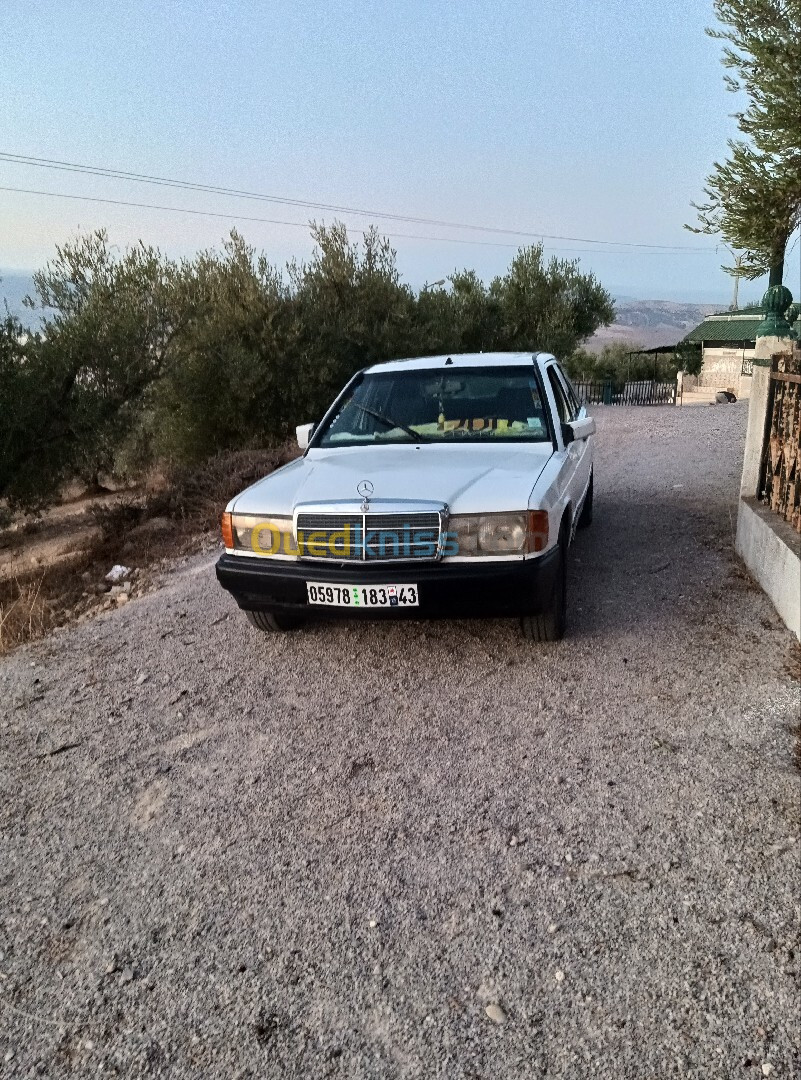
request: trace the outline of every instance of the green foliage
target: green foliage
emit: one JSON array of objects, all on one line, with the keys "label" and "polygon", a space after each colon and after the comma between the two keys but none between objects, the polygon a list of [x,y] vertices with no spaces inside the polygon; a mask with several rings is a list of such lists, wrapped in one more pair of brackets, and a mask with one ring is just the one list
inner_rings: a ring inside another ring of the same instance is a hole
[{"label": "green foliage", "polygon": [[[749,99],[746,111],[736,114],[740,130],[751,139],[758,150],[767,154],[792,154],[797,160],[801,152],[799,141],[801,134],[801,0],[715,0],[715,11],[722,28],[711,28],[707,32],[710,36],[728,42],[724,49],[722,64],[735,74],[726,77],[727,86],[733,92],[745,91]],[[796,177],[801,177],[801,168],[795,168]]]},{"label": "green foliage", "polygon": [[681,370],[690,375],[696,376],[701,373],[703,361],[703,352],[701,342],[680,342],[676,348],[675,355],[677,370]]},{"label": "green foliage", "polygon": [[752,280],[777,267],[779,284],[788,239],[801,222],[801,175],[789,172],[784,162],[754,149],[743,141],[729,140],[730,158],[722,163],[716,163],[704,189],[708,202],[696,205],[701,228],[693,231],[720,235],[745,254],[739,267],[722,267],[729,273]]},{"label": "green foliage", "polygon": [[33,277],[37,298],[43,309],[41,332],[29,338],[8,322],[3,335],[3,388],[0,392],[3,437],[0,447],[0,494],[16,505],[33,506],[52,497],[65,477],[77,475],[92,483],[100,471],[112,470],[116,448],[132,424],[146,388],[160,375],[170,331],[164,261],[156,251],[139,244],[118,257],[109,246],[103,231],[80,238],[56,250],[56,258]]},{"label": "green foliage", "polygon": [[285,277],[234,232],[223,247],[175,264],[144,244],[117,253],[103,231],[79,238],[57,249],[55,259],[35,276],[36,301],[43,311],[42,332],[30,338],[9,318],[0,328],[0,496],[15,506],[30,507],[48,502],[66,478],[78,475],[91,483],[102,473],[133,474],[157,460],[189,466],[219,452],[280,442],[296,423],[318,418],[347,379],[363,366],[390,358],[443,352],[543,348],[564,355],[615,315],[611,299],[592,275],[580,274],[577,263],[544,259],[541,245],[520,250],[506,274],[486,286],[472,270],[454,272],[446,286],[414,292],[400,281],[394,249],[373,229],[359,245],[352,243],[343,224],[313,227],[316,248],[308,264],[291,263]]},{"label": "green foliage", "polygon": [[451,308],[449,329],[451,341],[445,348],[455,352],[488,351],[498,347],[503,335],[503,313],[497,287],[487,288],[472,269],[454,273],[449,279],[451,288],[449,293],[443,294],[449,298]]},{"label": "green foliage", "polygon": [[[35,508],[50,497],[57,488],[61,477],[57,456],[53,456],[51,442],[41,437],[45,414],[49,408],[56,389],[53,377],[43,379],[42,365],[31,362],[38,351],[38,343],[30,339],[17,319],[7,314],[0,324],[0,496],[7,499],[12,508],[21,505]],[[38,453],[34,456],[30,450],[32,439],[38,442]],[[34,470],[30,466],[33,460],[37,466]]]},{"label": "green foliage", "polygon": [[309,264],[292,264],[289,269],[298,337],[296,378],[306,410],[313,417],[319,417],[335,393],[349,377],[365,365],[413,352],[414,334],[414,296],[408,287],[400,283],[395,253],[388,241],[371,228],[365,235],[362,251],[349,240],[345,226],[336,222],[330,227],[315,224],[311,230],[317,246]]},{"label": "green foliage", "polygon": [[562,356],[571,352],[579,342],[592,334],[599,324],[607,324],[614,319],[614,303],[593,276],[580,274],[576,262],[553,258],[545,265],[543,258],[542,244],[521,249],[514,258],[507,274],[493,281],[490,291],[500,305],[501,327],[495,347],[514,350],[541,349]]},{"label": "green foliage", "polygon": [[415,323],[415,339],[411,350],[412,354],[428,354],[488,351],[499,346],[502,334],[502,314],[500,301],[494,290],[487,287],[472,270],[455,271],[448,279],[449,288],[443,287],[421,291],[416,300]]},{"label": "green foliage", "polygon": [[268,264],[234,231],[221,252],[207,251],[170,269],[170,287],[174,326],[163,375],[147,395],[148,410],[142,424],[150,434],[154,456],[180,461],[197,461],[215,453],[282,434],[291,420],[295,374],[292,364],[297,330],[294,326],[288,289]]},{"label": "green foliage", "polygon": [[729,141],[730,156],[724,163],[715,163],[704,189],[708,201],[696,206],[701,227],[691,231],[721,234],[729,243],[745,252],[741,268],[723,268],[752,279],[771,269],[771,283],[780,283],[787,240],[801,223],[801,0],[715,0],[715,10],[722,27],[708,30],[709,35],[726,41],[722,64],[735,75],[726,75],[728,89],[749,95],[746,109],[736,114],[743,139]]},{"label": "green foliage", "polygon": [[605,345],[599,353],[593,353],[583,348],[576,349],[565,361],[565,368],[574,381],[610,381],[618,388],[629,381],[653,380],[666,381],[674,380],[679,370],[688,370],[686,363],[697,364],[700,371],[700,349],[693,346],[677,346],[673,352],[657,354],[639,351],[636,345],[626,342],[612,342]]}]

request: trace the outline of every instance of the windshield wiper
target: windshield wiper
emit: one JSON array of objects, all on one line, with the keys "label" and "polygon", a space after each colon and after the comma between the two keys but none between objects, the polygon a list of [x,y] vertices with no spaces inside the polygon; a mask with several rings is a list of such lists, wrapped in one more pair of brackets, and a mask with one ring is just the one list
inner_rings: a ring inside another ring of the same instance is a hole
[{"label": "windshield wiper", "polygon": [[424,442],[430,442],[430,438],[415,431],[410,427],[404,424],[398,422],[374,410],[359,403],[350,401],[356,408],[369,415],[380,422],[386,425],[389,429],[396,428],[403,431],[412,437],[415,441]]}]

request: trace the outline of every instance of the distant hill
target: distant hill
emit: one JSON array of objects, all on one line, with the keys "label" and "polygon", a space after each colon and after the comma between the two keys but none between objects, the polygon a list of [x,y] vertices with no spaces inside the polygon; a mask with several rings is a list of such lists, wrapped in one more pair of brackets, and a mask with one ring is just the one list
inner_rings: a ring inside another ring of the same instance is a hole
[{"label": "distant hill", "polygon": [[721,305],[706,305],[661,301],[627,300],[616,302],[617,317],[614,323],[597,331],[584,345],[592,352],[600,352],[604,345],[614,341],[629,342],[633,348],[651,348],[659,346],[676,344],[690,330],[700,323],[707,314],[721,310]]}]

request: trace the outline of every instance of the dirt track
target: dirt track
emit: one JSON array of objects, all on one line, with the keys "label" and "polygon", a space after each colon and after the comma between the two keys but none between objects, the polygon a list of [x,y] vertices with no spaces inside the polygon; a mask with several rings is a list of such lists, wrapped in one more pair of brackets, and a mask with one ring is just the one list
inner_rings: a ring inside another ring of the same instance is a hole
[{"label": "dirt track", "polygon": [[798,716],[799,688],[782,669],[793,639],[732,558],[732,533],[746,412],[741,404],[726,408],[600,410],[595,523],[572,550],[570,637],[556,646],[528,646],[511,623],[332,624],[277,638],[255,632],[216,585],[209,557],[192,560],[168,577],[161,591],[0,661],[0,1071],[3,1076],[122,1075],[306,1077],[713,1077],[796,1076],[799,1064],[801,881],[798,772],[793,768],[791,726]]}]

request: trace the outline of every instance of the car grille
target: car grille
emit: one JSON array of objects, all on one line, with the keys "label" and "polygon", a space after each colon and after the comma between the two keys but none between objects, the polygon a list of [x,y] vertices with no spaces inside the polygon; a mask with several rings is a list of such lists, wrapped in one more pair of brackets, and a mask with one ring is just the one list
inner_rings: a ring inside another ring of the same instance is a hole
[{"label": "car grille", "polygon": [[441,525],[440,515],[435,512],[395,513],[341,514],[299,513],[297,521],[298,544],[302,556],[309,558],[363,561],[433,559],[437,557]]}]

